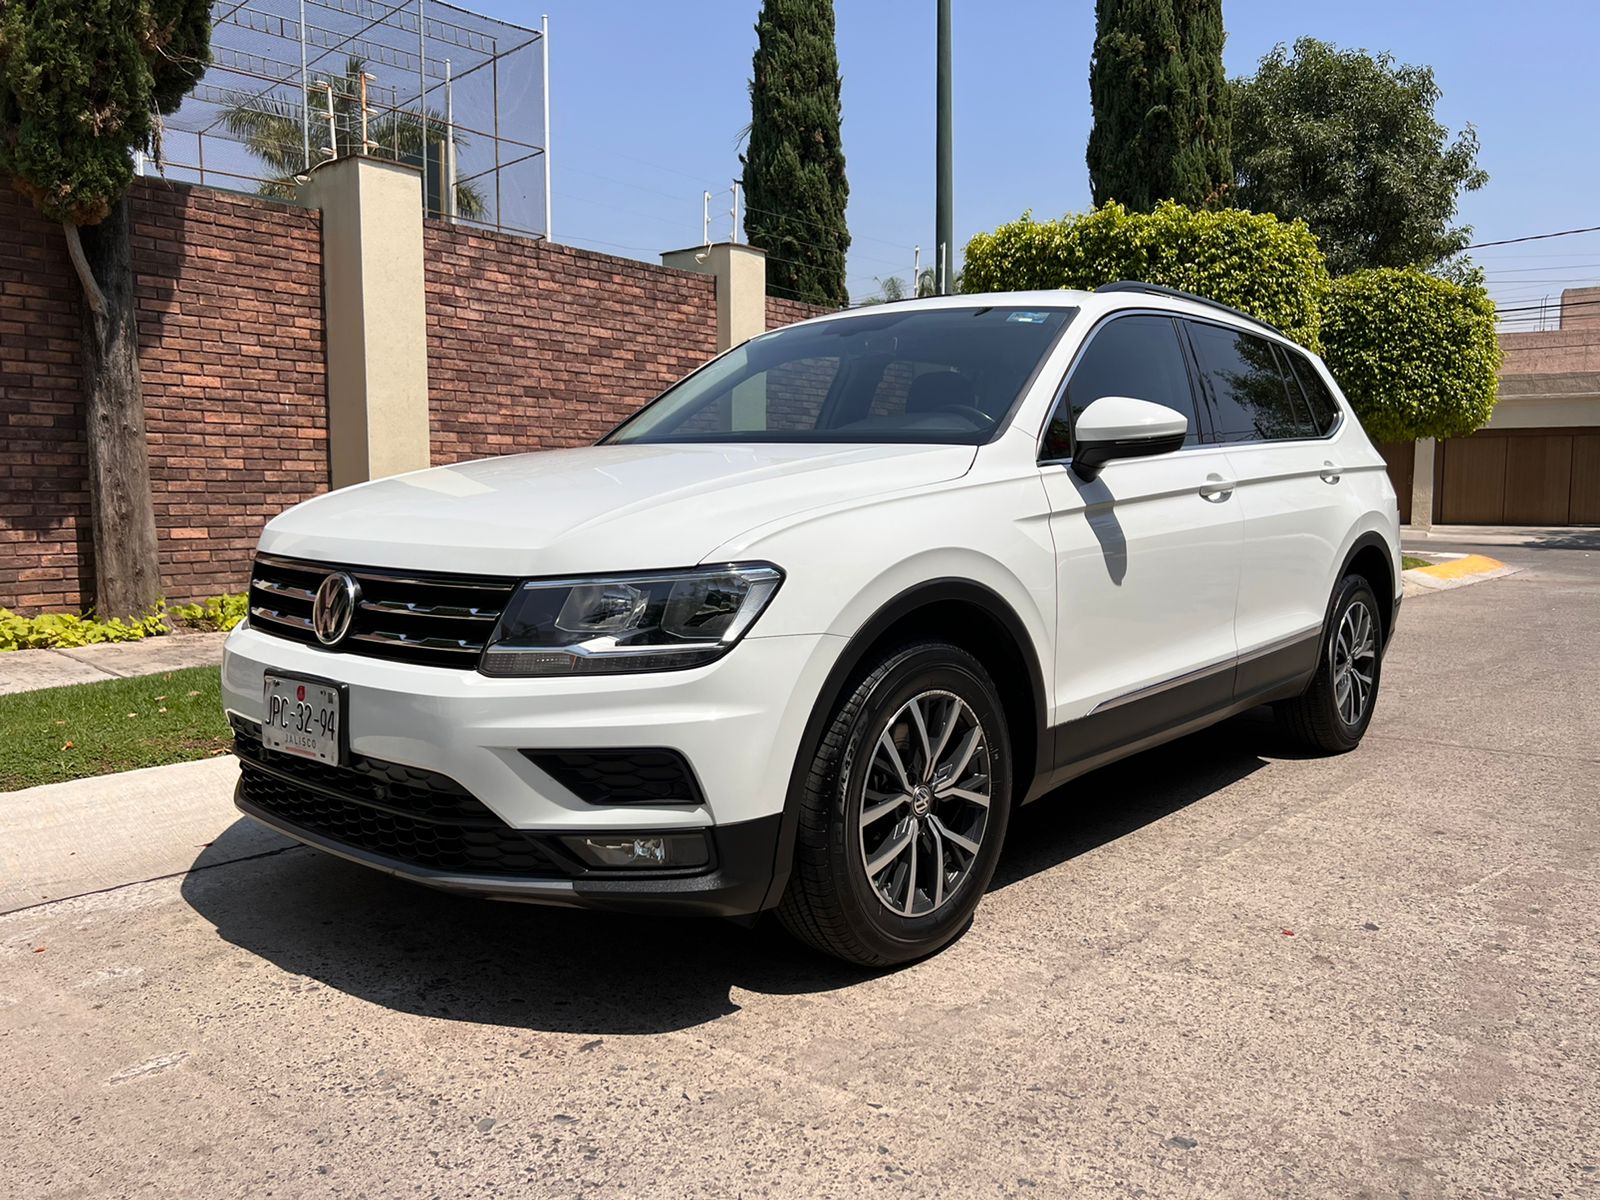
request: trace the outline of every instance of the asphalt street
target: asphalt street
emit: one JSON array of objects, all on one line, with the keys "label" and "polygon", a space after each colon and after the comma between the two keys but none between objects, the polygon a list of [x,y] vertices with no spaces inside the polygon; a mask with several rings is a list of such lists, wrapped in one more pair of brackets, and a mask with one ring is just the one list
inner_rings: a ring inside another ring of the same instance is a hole
[{"label": "asphalt street", "polygon": [[178,875],[139,882],[32,906],[0,918],[0,1188],[12,1197],[221,1196],[1600,1196],[1600,537],[1556,535],[1488,550],[1519,574],[1406,601],[1371,732],[1359,751],[1330,760],[1300,757],[1256,714],[1084,778],[1018,816],[996,881],[969,933],[934,959],[887,974],[847,969],[800,948],[773,926],[619,918],[451,899],[231,826]]}]

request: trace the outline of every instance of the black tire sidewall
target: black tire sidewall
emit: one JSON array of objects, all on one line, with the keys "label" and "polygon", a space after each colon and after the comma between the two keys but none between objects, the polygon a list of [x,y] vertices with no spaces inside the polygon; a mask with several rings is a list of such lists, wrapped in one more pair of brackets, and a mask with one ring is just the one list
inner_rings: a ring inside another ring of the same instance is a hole
[{"label": "black tire sidewall", "polygon": [[[1008,825],[1012,780],[1009,735],[1002,704],[990,680],[977,662],[954,646],[922,645],[898,653],[854,717],[835,779],[830,812],[829,860],[838,895],[856,935],[887,960],[904,961],[934,952],[964,930],[993,875]],[[990,752],[991,803],[988,821],[976,863],[941,910],[909,919],[885,907],[860,868],[857,824],[864,785],[858,765],[870,762],[872,749],[887,720],[914,696],[931,689],[943,689],[962,697],[983,725]]]}]

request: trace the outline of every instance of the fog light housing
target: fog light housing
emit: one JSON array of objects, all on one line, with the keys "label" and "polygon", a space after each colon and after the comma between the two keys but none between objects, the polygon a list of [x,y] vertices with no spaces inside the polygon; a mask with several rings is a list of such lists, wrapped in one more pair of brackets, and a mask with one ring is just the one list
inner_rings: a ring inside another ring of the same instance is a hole
[{"label": "fog light housing", "polygon": [[588,866],[604,869],[624,869],[659,870],[682,869],[706,866],[709,862],[709,851],[705,834],[699,831],[686,833],[631,833],[568,835],[561,838],[562,843]]}]

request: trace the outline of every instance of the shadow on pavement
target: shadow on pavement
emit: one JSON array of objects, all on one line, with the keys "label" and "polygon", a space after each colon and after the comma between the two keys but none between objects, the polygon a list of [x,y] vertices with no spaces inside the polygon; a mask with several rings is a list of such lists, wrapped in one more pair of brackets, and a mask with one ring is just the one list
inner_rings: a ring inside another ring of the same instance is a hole
[{"label": "shadow on pavement", "polygon": [[[738,1010],[733,988],[768,994],[820,993],[848,986],[879,973],[833,961],[790,940],[769,916],[752,929],[712,919],[625,916],[461,898],[407,883],[301,847],[262,855],[262,831],[242,818],[206,849],[195,866],[256,856],[224,870],[197,871],[184,878],[182,896],[225,940],[282,968],[383,1007],[424,1016],[554,1032],[643,1035],[692,1027]],[[1281,751],[1268,727],[1249,716],[1086,776],[1017,814],[992,888],[1001,889],[1144,827],[1245,777],[1265,764],[1258,750]]]}]

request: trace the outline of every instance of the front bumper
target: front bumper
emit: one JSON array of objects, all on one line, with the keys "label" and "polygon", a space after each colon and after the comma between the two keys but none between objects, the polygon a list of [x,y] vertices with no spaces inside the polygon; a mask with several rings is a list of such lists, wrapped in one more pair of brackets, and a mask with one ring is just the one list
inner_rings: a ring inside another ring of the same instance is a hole
[{"label": "front bumper", "polygon": [[714,863],[709,871],[687,876],[561,878],[498,876],[435,869],[375,852],[307,830],[248,802],[242,782],[235,790],[235,805],[247,816],[310,847],[394,876],[449,892],[485,898],[612,911],[640,911],[740,917],[761,910],[772,882],[782,814],[710,829]]},{"label": "front bumper", "polygon": [[[229,635],[223,663],[223,703],[235,725],[246,772],[235,801],[242,812],[309,845],[432,887],[492,897],[599,908],[741,914],[775,903],[776,850],[785,795],[802,732],[843,640],[824,636],[749,637],[720,661],[695,670],[644,675],[510,679],[335,653],[242,628]],[[260,750],[248,731],[263,718],[263,675],[266,671],[336,681],[347,690],[345,717],[351,780],[308,777]],[[675,750],[689,763],[699,787],[692,803],[596,803],[575,793],[531,761],[526,751],[606,751],[641,747]],[[559,853],[561,835],[704,831],[711,861],[694,872],[591,872]],[[459,849],[464,828],[469,846],[526,836],[529,859],[512,856],[491,863]],[[414,776],[443,780],[446,805],[470,808],[464,823],[424,795],[417,810],[405,796]]]}]

